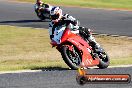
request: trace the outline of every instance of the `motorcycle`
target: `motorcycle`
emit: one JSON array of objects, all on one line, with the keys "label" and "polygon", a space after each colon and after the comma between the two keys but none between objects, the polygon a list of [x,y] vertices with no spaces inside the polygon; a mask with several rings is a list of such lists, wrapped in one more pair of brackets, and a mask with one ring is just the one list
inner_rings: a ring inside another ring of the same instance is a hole
[{"label": "motorcycle", "polygon": [[101,48],[95,51],[85,39],[85,38],[82,37],[78,34],[74,33],[74,31],[71,31],[72,26],[70,25],[73,25],[69,23],[67,26],[61,25],[55,28],[54,35],[54,37],[51,42],[52,47],[56,47],[57,50],[61,53],[62,57],[65,62],[70,68],[75,70],[76,69],[80,68],[81,67],[86,67],[86,68],[88,67],[97,66],[102,69],[107,68],[109,65],[109,58],[107,54],[104,50],[105,49]]},{"label": "motorcycle", "polygon": [[39,19],[42,21],[46,19],[51,19],[50,16],[50,12],[51,6],[45,4],[42,8],[45,8],[43,9],[39,9],[39,7],[36,3],[34,6],[34,8],[36,13]]}]

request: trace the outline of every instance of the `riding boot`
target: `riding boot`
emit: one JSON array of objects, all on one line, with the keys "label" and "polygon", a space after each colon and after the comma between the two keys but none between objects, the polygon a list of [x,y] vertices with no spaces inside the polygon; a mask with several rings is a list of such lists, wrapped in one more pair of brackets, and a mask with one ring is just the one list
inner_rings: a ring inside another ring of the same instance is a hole
[{"label": "riding boot", "polygon": [[95,52],[98,51],[99,47],[100,49],[100,44],[96,42],[95,38],[91,35],[90,36],[88,39],[90,44]]},{"label": "riding boot", "polygon": [[92,48],[96,49],[100,48],[100,44],[96,42],[95,38],[93,37],[90,29],[82,27],[80,27],[79,30],[79,34],[84,37],[84,38],[88,40],[89,44],[93,47]]}]

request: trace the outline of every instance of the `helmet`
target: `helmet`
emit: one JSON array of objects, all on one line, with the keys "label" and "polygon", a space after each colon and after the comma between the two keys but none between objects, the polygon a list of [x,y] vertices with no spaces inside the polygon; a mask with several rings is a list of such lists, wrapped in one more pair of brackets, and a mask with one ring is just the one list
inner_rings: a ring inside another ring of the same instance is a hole
[{"label": "helmet", "polygon": [[62,14],[62,9],[61,11],[60,7],[54,7],[51,9],[50,16],[51,14],[51,19],[54,20],[58,19]]},{"label": "helmet", "polygon": [[41,0],[37,0],[37,4],[41,6],[43,3]]}]

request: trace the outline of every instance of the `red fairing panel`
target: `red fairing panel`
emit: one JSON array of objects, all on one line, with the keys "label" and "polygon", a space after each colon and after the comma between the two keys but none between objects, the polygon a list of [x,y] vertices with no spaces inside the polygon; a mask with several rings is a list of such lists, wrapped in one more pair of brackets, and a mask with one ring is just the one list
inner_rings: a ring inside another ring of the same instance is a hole
[{"label": "red fairing panel", "polygon": [[63,34],[61,40],[61,42],[62,44],[66,42],[70,42],[78,48],[82,53],[82,64],[80,64],[84,67],[90,66],[94,66],[99,64],[99,60],[97,59],[94,60],[91,55],[90,53],[92,52],[90,52],[92,49],[87,42],[78,35],[73,33],[68,29],[66,29]]}]

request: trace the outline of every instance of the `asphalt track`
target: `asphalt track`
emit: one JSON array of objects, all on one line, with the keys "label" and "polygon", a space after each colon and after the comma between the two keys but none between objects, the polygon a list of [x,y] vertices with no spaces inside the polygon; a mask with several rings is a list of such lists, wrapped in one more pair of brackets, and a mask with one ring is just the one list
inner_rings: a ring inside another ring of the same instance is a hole
[{"label": "asphalt track", "polygon": [[[106,83],[98,84],[86,84],[82,86],[78,84],[77,84],[76,80],[76,76],[77,72],[72,70],[62,70],[58,69],[50,71],[45,71],[45,69],[40,69],[43,71],[39,72],[35,72],[27,73],[29,72],[23,73],[15,73],[1,74],[0,77],[0,88],[132,88],[132,82],[128,84],[119,84],[121,83],[115,84],[104,84]],[[126,68],[115,68],[99,69],[89,69],[88,72],[90,74],[131,74],[132,76],[132,67],[128,67]]]},{"label": "asphalt track", "polygon": [[[78,85],[75,78],[76,78],[76,71],[70,70],[68,70],[64,68],[57,68],[55,67],[51,69],[46,67],[47,71],[44,69],[39,69],[43,71],[39,72],[35,72],[27,73],[29,72],[21,73],[16,73],[0,74],[0,88],[132,88],[132,82],[128,84],[89,84],[82,86]],[[132,36],[132,29],[131,31],[132,25],[132,12],[124,11],[113,11],[90,9],[77,8],[73,8],[63,7],[63,10],[68,13],[69,13],[79,19],[82,25],[88,27],[94,28],[96,32],[100,33],[113,34]],[[0,0],[0,25],[11,25],[25,27],[44,28],[48,28],[48,22],[40,22],[34,13],[33,4],[23,3],[5,3],[5,0]],[[132,75],[132,67],[126,67],[124,68],[117,68],[97,69],[88,69],[89,74],[128,74]]]},{"label": "asphalt track", "polygon": [[[78,8],[62,7],[64,13],[67,13],[71,15],[79,20],[81,24],[81,26],[87,27],[95,30],[94,31],[94,32],[106,34],[123,35],[128,36],[132,36],[132,11],[115,11],[96,9]],[[50,22],[40,22],[35,13],[34,12],[33,4],[25,3],[15,3],[7,2],[5,3],[6,0],[0,0],[1,1],[0,6],[0,25],[12,25],[25,27],[42,28],[48,28],[48,23]],[[7,0],[9,1],[11,0]]]}]

